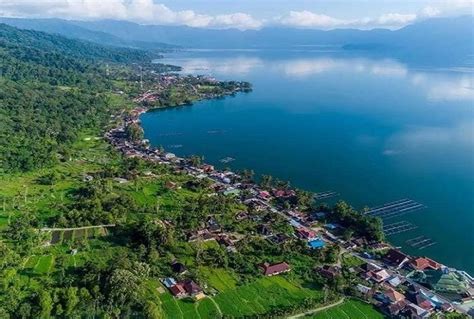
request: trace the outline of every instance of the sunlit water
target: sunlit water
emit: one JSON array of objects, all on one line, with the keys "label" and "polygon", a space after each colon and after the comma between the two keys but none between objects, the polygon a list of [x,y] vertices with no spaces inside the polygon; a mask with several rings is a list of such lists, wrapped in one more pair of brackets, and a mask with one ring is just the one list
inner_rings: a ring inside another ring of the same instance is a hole
[{"label": "sunlit water", "polygon": [[[387,224],[406,220],[418,226],[416,230],[393,236],[388,240],[414,255],[427,255],[449,265],[474,273],[474,112],[474,82],[472,69],[464,66],[449,69],[409,67],[395,60],[367,58],[334,52],[302,51],[197,51],[176,53],[169,56],[163,62],[181,65],[184,73],[209,74],[221,79],[252,81],[254,92],[224,99],[200,102],[195,105],[147,113],[141,117],[146,135],[154,145],[161,145],[180,155],[203,154],[208,162],[235,169],[250,168],[261,174],[270,174],[290,182],[295,186],[314,191],[334,190],[357,208],[377,205],[403,198],[410,198],[426,205],[428,209],[387,220]],[[422,250],[415,249],[406,244],[406,240],[423,235],[432,238],[437,244]],[[222,164],[219,160],[226,157],[236,158],[232,163]]]}]

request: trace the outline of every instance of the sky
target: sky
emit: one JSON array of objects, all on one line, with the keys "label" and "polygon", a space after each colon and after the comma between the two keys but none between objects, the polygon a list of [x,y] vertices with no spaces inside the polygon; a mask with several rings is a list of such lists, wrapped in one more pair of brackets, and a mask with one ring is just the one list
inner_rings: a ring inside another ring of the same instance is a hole
[{"label": "sky", "polygon": [[57,18],[83,20],[112,19],[130,21],[143,24],[170,25],[183,25],[201,28],[236,28],[241,30],[256,29],[271,26],[278,26],[317,29],[354,28],[362,29],[381,28],[396,29],[426,18],[467,14],[474,14],[474,0],[0,0],[0,17]]}]

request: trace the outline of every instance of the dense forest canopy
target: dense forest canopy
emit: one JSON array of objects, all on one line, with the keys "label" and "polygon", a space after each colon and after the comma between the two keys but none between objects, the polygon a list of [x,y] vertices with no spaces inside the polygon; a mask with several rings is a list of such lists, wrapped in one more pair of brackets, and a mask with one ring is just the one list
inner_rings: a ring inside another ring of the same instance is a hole
[{"label": "dense forest canopy", "polygon": [[107,78],[107,71],[103,64],[142,61],[148,61],[154,56],[150,53],[138,50],[103,47],[95,44],[29,30],[20,30],[0,23],[0,80],[2,89],[0,93],[0,140],[1,166],[4,171],[25,171],[45,166],[67,156],[67,147],[76,137],[76,131],[89,127],[96,127],[105,120],[110,113],[107,93],[112,87],[111,81]]}]

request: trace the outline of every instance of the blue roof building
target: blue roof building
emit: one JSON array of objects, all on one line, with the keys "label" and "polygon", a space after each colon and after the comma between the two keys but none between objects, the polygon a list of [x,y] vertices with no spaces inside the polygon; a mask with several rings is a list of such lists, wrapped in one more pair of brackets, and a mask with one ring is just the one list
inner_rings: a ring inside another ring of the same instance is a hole
[{"label": "blue roof building", "polygon": [[172,286],[176,285],[176,280],[174,278],[168,277],[163,280],[163,284],[168,288],[172,287]]},{"label": "blue roof building", "polygon": [[325,242],[321,239],[317,238],[319,239],[313,239],[315,240],[308,241],[308,246],[309,244],[310,248],[315,249],[323,248],[325,246]]}]

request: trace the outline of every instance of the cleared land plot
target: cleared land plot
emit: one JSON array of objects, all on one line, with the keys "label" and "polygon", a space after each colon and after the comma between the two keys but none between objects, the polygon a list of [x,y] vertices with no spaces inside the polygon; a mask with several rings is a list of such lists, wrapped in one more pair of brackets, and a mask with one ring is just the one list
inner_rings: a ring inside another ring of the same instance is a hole
[{"label": "cleared land plot", "polygon": [[86,238],[87,236],[87,230],[85,229],[76,229],[78,230],[74,230],[74,239],[79,239],[79,240],[83,238]]},{"label": "cleared land plot", "polygon": [[360,301],[354,300],[349,300],[338,306],[319,312],[309,317],[305,317],[303,318],[320,319],[381,319],[386,318],[383,314],[379,312],[371,305]]},{"label": "cleared land plot", "polygon": [[87,228],[71,230],[55,230],[51,232],[51,244],[55,244],[62,243],[66,241],[88,239],[99,237],[107,235],[107,231],[105,227],[96,227],[92,228]]},{"label": "cleared land plot", "polygon": [[63,234],[63,239],[64,241],[68,240],[72,240],[73,236],[73,231],[71,230],[66,230],[68,231],[64,231]]},{"label": "cleared land plot", "polygon": [[51,244],[55,244],[60,242],[62,239],[62,232],[58,231],[53,231],[52,233],[51,240]]}]

